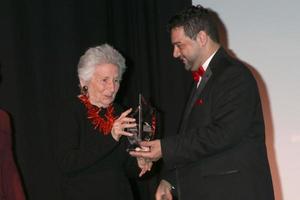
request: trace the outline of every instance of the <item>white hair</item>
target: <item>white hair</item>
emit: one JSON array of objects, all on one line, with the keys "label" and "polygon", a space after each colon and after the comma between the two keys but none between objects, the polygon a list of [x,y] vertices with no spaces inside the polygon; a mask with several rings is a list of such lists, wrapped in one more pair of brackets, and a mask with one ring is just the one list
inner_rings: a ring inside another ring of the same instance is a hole
[{"label": "white hair", "polygon": [[79,79],[85,82],[89,82],[94,72],[97,65],[106,64],[112,64],[117,66],[119,70],[119,77],[121,81],[122,76],[125,71],[126,67],[125,60],[124,58],[118,51],[108,44],[102,44],[102,45],[90,48],[81,56],[77,67],[78,69],[78,75]]}]

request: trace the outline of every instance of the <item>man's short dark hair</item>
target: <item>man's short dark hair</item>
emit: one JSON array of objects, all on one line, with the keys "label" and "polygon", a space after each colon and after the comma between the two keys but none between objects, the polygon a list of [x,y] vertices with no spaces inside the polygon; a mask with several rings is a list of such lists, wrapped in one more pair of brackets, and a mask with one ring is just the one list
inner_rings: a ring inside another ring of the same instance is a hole
[{"label": "man's short dark hair", "polygon": [[217,26],[214,20],[214,12],[209,9],[205,8],[200,5],[196,5],[198,6],[192,6],[185,9],[174,16],[169,20],[168,26],[168,30],[170,31],[174,28],[182,26],[185,32],[186,36],[190,37],[192,39],[196,39],[197,34],[201,31],[205,31],[210,37],[215,42],[219,43],[219,36]]}]

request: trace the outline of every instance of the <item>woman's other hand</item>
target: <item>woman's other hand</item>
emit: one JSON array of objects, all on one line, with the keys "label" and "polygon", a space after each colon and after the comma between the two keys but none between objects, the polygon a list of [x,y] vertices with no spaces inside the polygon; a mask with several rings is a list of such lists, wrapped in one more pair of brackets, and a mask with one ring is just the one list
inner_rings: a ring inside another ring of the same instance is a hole
[{"label": "woman's other hand", "polygon": [[133,110],[130,108],[122,113],[118,119],[116,119],[113,125],[111,132],[113,138],[117,141],[119,141],[119,140],[122,135],[127,136],[132,136],[132,133],[124,131],[127,129],[125,128],[132,128],[137,126],[137,125],[134,118],[128,117],[128,114]]},{"label": "woman's other hand", "polygon": [[146,172],[151,170],[153,163],[153,162],[148,160],[141,157],[138,157],[137,160],[138,165],[141,170],[139,174],[139,177],[143,176]]}]

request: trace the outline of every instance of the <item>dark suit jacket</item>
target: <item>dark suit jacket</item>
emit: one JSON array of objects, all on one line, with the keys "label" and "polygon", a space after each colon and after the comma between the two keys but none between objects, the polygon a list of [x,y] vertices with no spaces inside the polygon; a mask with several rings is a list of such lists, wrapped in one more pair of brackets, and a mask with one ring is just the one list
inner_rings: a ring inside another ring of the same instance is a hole
[{"label": "dark suit jacket", "polygon": [[204,75],[198,88],[194,87],[190,98],[187,103],[180,130],[178,134],[161,140],[163,159],[165,166],[164,178],[175,185],[180,200],[191,200],[195,199],[212,200],[274,200],[272,183],[267,156],[265,143],[264,122],[260,98],[256,82],[250,71],[239,61],[230,57],[223,48],[220,48],[212,59]]},{"label": "dark suit jacket", "polygon": [[25,198],[22,187],[19,175],[14,160],[12,149],[11,134],[11,130],[9,117],[6,112],[0,110],[0,200],[24,200]]}]

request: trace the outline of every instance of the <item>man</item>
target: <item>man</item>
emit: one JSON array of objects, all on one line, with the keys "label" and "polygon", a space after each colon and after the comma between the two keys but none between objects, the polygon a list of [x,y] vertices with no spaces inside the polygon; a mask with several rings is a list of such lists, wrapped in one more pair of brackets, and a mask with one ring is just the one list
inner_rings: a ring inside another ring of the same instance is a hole
[{"label": "man", "polygon": [[212,11],[201,6],[193,6],[172,17],[169,23],[172,43],[174,47],[173,56],[182,60],[186,69],[192,71],[196,81],[185,109],[179,131],[174,136],[148,142],[142,142],[141,145],[150,147],[150,152],[130,152],[134,156],[141,156],[154,161],[163,158],[164,168],[162,178],[156,193],[156,199],[163,199],[198,200],[274,200],[273,190],[265,143],[264,124],[260,98],[256,82],[250,71],[239,61],[230,57],[220,45],[218,34]]}]

